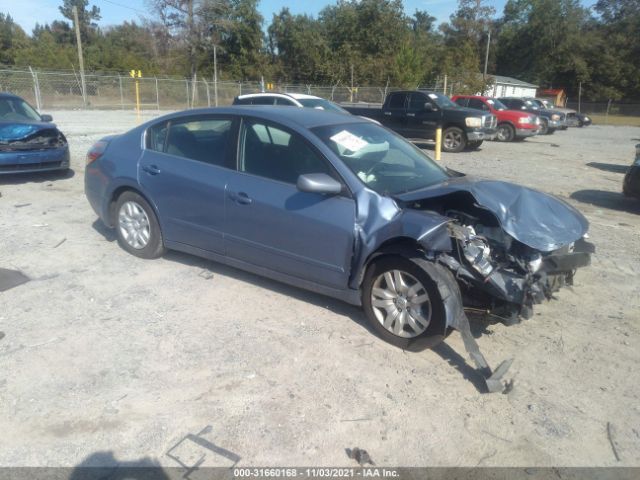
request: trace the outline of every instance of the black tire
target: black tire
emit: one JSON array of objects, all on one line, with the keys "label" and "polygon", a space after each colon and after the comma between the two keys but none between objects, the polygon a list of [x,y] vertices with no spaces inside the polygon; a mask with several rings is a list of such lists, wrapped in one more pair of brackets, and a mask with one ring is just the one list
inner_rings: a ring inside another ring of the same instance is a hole
[{"label": "black tire", "polygon": [[[364,312],[370,325],[381,338],[391,344],[401,348],[414,351],[432,347],[440,343],[445,337],[446,314],[443,300],[439,290],[437,284],[416,261],[398,255],[382,256],[370,265],[363,280],[362,297],[362,303]],[[398,270],[415,278],[421,283],[429,297],[431,315],[429,323],[425,330],[420,334],[411,338],[405,338],[388,331],[377,317],[372,305],[372,292],[376,279],[383,274],[393,270]]]},{"label": "black tire", "polygon": [[[132,191],[126,191],[117,198],[113,212],[113,216],[112,223],[116,230],[116,234],[119,245],[125,250],[135,256],[146,259],[152,259],[160,257],[166,252],[160,227],[157,218],[153,209],[141,195]],[[121,210],[126,203],[132,203],[139,206],[144,212],[148,221],[148,239],[145,245],[137,249],[129,243],[125,236],[119,220]]]},{"label": "black tire", "polygon": [[551,135],[555,133],[556,129],[552,128],[549,128],[546,133],[547,135]]},{"label": "black tire", "polygon": [[469,141],[467,145],[467,150],[476,150],[481,146],[484,141],[483,140],[480,140],[476,141]]},{"label": "black tire", "polygon": [[514,140],[515,136],[515,130],[513,126],[507,123],[503,123],[498,125],[498,131],[496,136],[496,140],[503,142],[510,142]]},{"label": "black tire", "polygon": [[448,127],[443,131],[442,148],[443,152],[454,153],[458,153],[463,151],[466,147],[468,142],[465,132],[461,129],[457,127]]},{"label": "black tire", "polygon": [[546,119],[541,119],[540,122],[540,126],[539,135],[544,135],[548,134],[549,129],[548,122]]}]

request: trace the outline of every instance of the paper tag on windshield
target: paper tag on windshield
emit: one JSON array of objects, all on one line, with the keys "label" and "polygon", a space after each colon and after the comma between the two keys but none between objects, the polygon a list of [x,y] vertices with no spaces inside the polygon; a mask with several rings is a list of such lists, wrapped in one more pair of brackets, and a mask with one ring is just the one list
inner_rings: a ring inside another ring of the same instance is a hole
[{"label": "paper tag on windshield", "polygon": [[345,130],[344,130],[329,138],[334,142],[346,149],[353,152],[357,152],[368,145],[368,143],[360,138]]},{"label": "paper tag on windshield", "polygon": [[438,98],[436,94],[431,93],[427,95],[432,99],[434,99],[434,100]]}]

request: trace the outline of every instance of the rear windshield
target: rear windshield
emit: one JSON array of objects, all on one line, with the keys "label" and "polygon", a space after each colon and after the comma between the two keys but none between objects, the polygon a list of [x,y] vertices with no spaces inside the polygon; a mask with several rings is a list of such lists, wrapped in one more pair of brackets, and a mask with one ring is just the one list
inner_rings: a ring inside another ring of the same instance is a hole
[{"label": "rear windshield", "polygon": [[347,111],[332,102],[325,99],[317,98],[319,99],[297,99],[304,107],[309,108],[313,108],[332,112],[341,113],[348,113]]}]

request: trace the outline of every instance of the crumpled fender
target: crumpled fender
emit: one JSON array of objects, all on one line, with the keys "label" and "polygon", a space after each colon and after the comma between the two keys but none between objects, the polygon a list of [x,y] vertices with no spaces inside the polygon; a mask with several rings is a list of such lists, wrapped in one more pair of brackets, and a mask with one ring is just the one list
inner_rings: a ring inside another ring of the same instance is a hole
[{"label": "crumpled fender", "polygon": [[352,266],[352,273],[349,286],[354,289],[358,289],[362,280],[367,265],[372,256],[383,245],[391,240],[406,240],[418,242],[425,250],[433,252],[447,252],[452,250],[452,241],[446,225],[452,220],[432,212],[405,209],[401,209],[392,198],[378,196],[365,189],[358,193],[358,209],[355,230],[355,245]]}]

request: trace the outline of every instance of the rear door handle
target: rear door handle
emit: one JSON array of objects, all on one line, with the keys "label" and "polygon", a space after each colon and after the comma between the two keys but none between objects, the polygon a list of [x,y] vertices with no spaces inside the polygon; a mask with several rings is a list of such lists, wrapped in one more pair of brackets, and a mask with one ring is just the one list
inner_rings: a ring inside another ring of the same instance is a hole
[{"label": "rear door handle", "polygon": [[162,172],[161,171],[156,165],[144,165],[142,168],[145,172],[151,175],[156,175]]},{"label": "rear door handle", "polygon": [[244,192],[234,193],[235,192],[230,192],[230,196],[234,202],[235,201],[237,204],[244,205],[248,205],[252,203],[252,199]]}]

